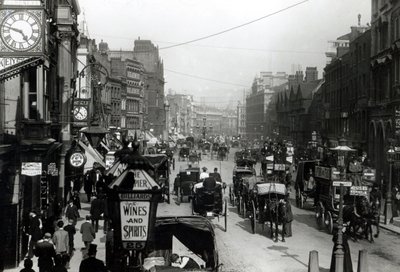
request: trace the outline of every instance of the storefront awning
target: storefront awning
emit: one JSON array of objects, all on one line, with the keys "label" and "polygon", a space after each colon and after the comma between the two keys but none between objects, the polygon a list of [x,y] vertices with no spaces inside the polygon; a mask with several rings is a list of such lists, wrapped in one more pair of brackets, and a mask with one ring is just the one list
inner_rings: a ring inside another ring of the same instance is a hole
[{"label": "storefront awning", "polygon": [[44,63],[44,62],[43,58],[39,57],[32,57],[10,66],[4,69],[0,70],[0,82],[16,76],[20,74],[26,70],[33,67],[36,67]]}]

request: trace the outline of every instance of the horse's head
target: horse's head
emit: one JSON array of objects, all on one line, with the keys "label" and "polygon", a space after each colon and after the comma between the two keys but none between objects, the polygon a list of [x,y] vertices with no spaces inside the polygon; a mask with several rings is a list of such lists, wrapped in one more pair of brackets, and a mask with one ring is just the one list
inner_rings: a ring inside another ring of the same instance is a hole
[{"label": "horse's head", "polygon": [[367,198],[364,197],[357,201],[356,206],[358,214],[362,216],[369,214],[369,207],[370,209],[369,203],[367,199]]}]

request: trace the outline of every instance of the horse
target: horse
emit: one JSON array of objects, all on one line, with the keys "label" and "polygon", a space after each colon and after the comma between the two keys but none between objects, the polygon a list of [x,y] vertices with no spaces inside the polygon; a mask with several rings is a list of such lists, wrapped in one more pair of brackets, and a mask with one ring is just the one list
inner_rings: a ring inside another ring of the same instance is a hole
[{"label": "horse", "polygon": [[[275,198],[273,199],[269,199],[266,204],[264,208],[267,213],[267,217],[270,223],[270,238],[274,240],[274,242],[278,242],[278,233],[279,225],[282,225],[282,232],[281,230],[282,238],[282,242],[285,242],[285,226],[287,222],[287,210],[286,205],[287,205],[286,201],[282,199]],[[273,224],[275,224],[275,236],[274,233]]]},{"label": "horse", "polygon": [[[380,203],[379,199],[375,199],[371,204],[369,208],[369,212],[367,217],[366,218],[366,222],[365,237],[370,243],[374,242],[374,241],[373,237],[378,238],[379,236],[380,230],[379,226],[380,220]],[[373,225],[376,226],[377,232],[375,235],[373,235],[372,228]]]},{"label": "horse", "polygon": [[354,241],[357,241],[357,236],[361,228],[364,235],[366,235],[368,227],[368,219],[370,216],[370,207],[367,198],[363,197],[357,200],[354,204],[345,206],[343,210],[343,221],[348,223],[349,229],[349,234]]}]

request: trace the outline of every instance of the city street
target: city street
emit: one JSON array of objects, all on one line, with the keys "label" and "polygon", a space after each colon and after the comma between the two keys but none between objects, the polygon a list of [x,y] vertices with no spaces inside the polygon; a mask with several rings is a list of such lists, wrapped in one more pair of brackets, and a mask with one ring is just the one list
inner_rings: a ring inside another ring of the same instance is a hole
[{"label": "city street", "polygon": [[[223,271],[307,271],[309,252],[316,249],[319,254],[320,271],[329,271],[331,256],[333,247],[332,236],[324,230],[319,231],[310,202],[304,210],[296,208],[292,197],[292,210],[294,214],[294,220],[292,224],[293,236],[286,239],[286,243],[280,242],[274,243],[269,237],[269,230],[266,226],[263,233],[259,225],[256,234],[251,233],[250,221],[241,217],[237,214],[237,209],[229,204],[228,227],[227,233],[223,229],[223,219],[213,221],[217,238],[220,261],[223,265]],[[397,253],[400,249],[399,235],[382,229],[380,235],[372,244],[365,240],[361,240],[357,242],[349,241],[354,269],[356,270],[359,250],[368,249],[368,262],[370,266],[370,271],[396,271],[400,264],[400,257]],[[209,156],[204,158],[200,163],[200,167],[206,166],[210,173],[216,166],[220,171],[222,178],[228,185],[232,183],[233,155],[236,149],[230,149],[229,161],[210,160]],[[178,205],[173,200],[170,205],[163,203],[158,206],[158,215],[191,215],[191,208],[190,203],[182,203]],[[184,166],[188,162],[179,162],[176,158],[176,166],[171,175],[171,186],[180,166]],[[256,169],[258,174],[261,165],[257,164]]]}]

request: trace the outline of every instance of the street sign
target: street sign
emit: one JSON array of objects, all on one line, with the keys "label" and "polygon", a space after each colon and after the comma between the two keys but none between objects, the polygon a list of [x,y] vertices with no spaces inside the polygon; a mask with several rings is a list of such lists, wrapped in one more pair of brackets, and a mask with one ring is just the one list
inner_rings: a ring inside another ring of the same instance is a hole
[{"label": "street sign", "polygon": [[343,185],[345,187],[350,187],[352,186],[352,182],[350,181],[333,181],[333,186],[339,186]]},{"label": "street sign", "polygon": [[368,197],[369,193],[368,191],[368,187],[366,186],[351,186],[350,189],[350,195],[359,196],[363,196]]}]

